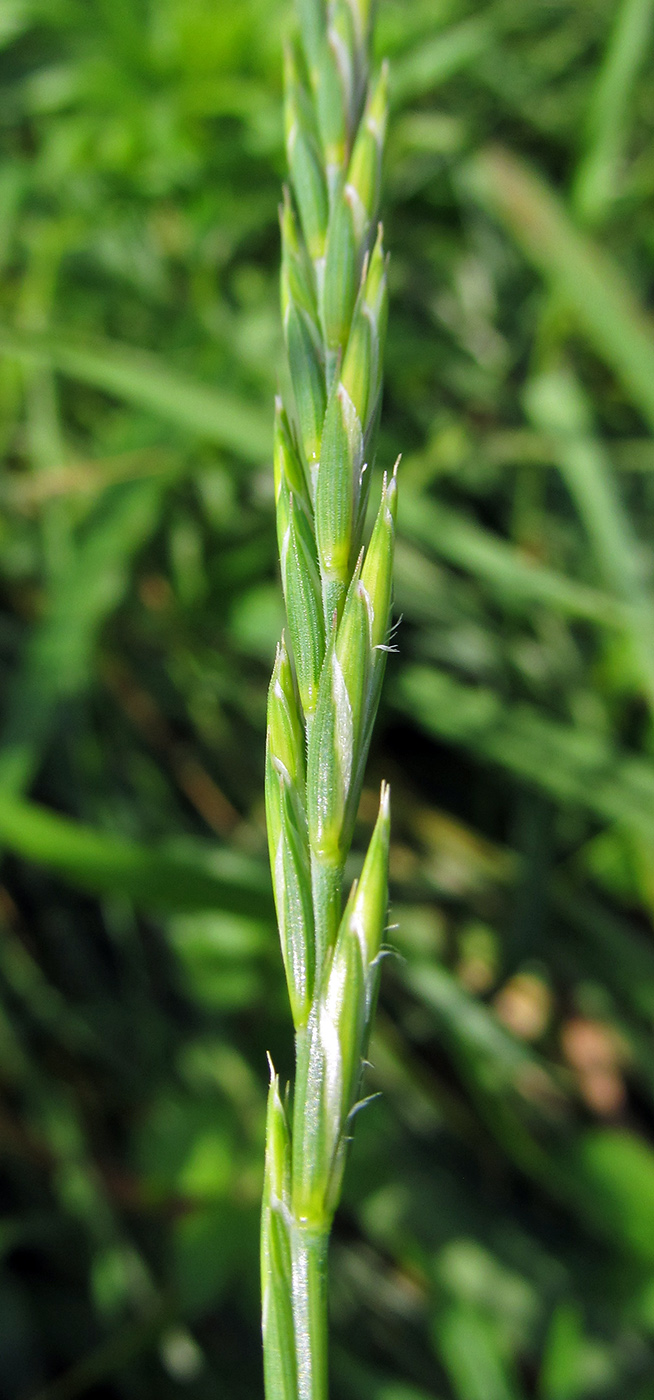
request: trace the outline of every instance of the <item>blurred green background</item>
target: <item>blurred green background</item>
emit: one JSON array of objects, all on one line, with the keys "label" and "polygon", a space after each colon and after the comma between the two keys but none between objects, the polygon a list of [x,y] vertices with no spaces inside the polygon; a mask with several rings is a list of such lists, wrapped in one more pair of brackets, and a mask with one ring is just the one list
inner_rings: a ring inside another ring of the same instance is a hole
[{"label": "blurred green background", "polygon": [[[377,47],[391,58],[393,111],[384,200],[392,295],[380,468],[403,452],[396,595],[398,627],[355,845],[364,848],[381,775],[393,786],[392,924],[368,1087],[381,1095],[359,1118],[331,1255],[334,1400],[648,1400],[654,1393],[654,335],[646,310],[654,287],[654,109],[652,0],[380,0]],[[284,173],[279,62],[289,6],[264,0],[0,0],[0,545],[0,988],[0,1397],[4,1400],[207,1400],[261,1396],[257,1241],[267,1049],[288,1077],[293,1048],[267,875],[262,793],[265,689],[282,617],[272,508],[271,419],[280,366],[277,205]]]}]

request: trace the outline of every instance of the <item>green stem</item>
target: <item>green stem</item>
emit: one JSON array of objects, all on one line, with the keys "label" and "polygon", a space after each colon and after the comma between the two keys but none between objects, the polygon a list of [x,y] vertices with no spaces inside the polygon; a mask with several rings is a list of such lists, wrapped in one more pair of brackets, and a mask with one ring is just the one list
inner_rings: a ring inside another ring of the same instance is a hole
[{"label": "green stem", "polygon": [[296,1036],[296,1070],[292,1140],[292,1210],[291,1243],[293,1311],[298,1379],[298,1400],[326,1400],[327,1338],[327,1301],[326,1282],[327,1250],[332,1216],[327,1207],[332,1161],[332,1148],[326,1139],[321,1104],[325,1090],[325,1064],[316,1032],[320,1009],[315,1001],[308,1027]]},{"label": "green stem", "polygon": [[297,1400],[327,1400],[328,1392],[327,1365],[327,1259],[329,1232],[327,1227],[317,1227],[297,1220],[291,1228],[292,1278],[293,1312],[297,1366]]},{"label": "green stem", "polygon": [[316,987],[317,993],[328,950],[335,944],[342,911],[342,865],[333,863],[313,854],[311,860],[312,894],[314,912]]}]

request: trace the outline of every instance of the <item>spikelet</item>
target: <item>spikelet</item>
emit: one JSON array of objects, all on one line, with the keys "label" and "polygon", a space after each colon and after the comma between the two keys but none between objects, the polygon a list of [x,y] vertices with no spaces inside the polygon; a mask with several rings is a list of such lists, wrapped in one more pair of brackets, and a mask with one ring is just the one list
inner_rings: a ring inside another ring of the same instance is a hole
[{"label": "spikelet", "polygon": [[379,958],[387,914],[387,877],[390,830],[390,797],[388,785],[382,785],[379,813],[359,882],[354,885],[339,927],[337,939],[310,1017],[306,1040],[298,1059],[292,1154],[292,1204],[295,1218],[331,1218],[339,1195],[350,1116],[356,1107],[364,1057],[376,995]]},{"label": "spikelet", "polygon": [[262,1326],[266,1395],[277,1400],[297,1400],[297,1375],[292,1304],[292,1266],[290,1228],[290,1144],[285,1112],[280,1098],[278,1077],[273,1072],[269,1089],[266,1128],[266,1147],[261,1232]]}]

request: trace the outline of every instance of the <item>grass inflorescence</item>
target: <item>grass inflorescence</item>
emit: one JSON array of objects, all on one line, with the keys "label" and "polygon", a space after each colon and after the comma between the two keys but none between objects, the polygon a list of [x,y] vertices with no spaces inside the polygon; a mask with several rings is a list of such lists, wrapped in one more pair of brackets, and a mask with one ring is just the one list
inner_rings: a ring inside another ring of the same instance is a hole
[{"label": "grass inflorescence", "polygon": [[396,473],[384,477],[378,511],[367,548],[362,541],[375,450],[387,310],[386,262],[377,214],[387,107],[387,70],[369,80],[370,13],[364,0],[299,4],[299,34],[287,51],[285,71],[285,133],[291,185],[282,205],[282,311],[290,384],[289,404],[276,403],[274,450],[277,530],[287,629],[279,645],[268,698],[266,804],[270,857],[282,953],[296,1038],[296,1075],[290,1124],[273,1070],[269,1096],[262,1232],[262,1289],[265,1374],[268,1400],[319,1400],[327,1394],[326,1253],[333,1214],[338,1201],[350,1122],[356,1106],[376,995],[380,952],[386,919],[390,811],[388,785],[382,785],[379,814],[360,878],[342,908],[342,886],[385,664],[390,617],[397,492]]}]

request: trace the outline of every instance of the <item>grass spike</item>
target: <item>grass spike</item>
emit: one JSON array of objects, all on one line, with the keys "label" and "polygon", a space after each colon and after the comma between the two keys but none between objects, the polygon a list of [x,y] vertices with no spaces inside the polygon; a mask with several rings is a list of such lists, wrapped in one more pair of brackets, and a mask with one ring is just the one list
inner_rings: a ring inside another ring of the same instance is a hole
[{"label": "grass spike", "polygon": [[293,402],[275,404],[275,494],[279,547],[290,650],[281,639],[269,692],[266,785],[268,836],[280,938],[296,1038],[296,1072],[292,1111],[287,1120],[273,1075],[269,1101],[261,1250],[266,1400],[327,1400],[327,1246],[362,1076],[375,1000],[387,900],[389,791],[382,787],[380,812],[361,874],[343,911],[342,883],[379,695],[389,629],[397,486],[395,474],[383,483],[380,505],[368,549],[361,544],[379,412],[387,298],[386,265],[378,207],[387,107],[387,69],[369,81],[370,6],[367,0],[297,0],[299,37],[286,58],[286,136],[290,183],[282,208],[282,310]]}]

